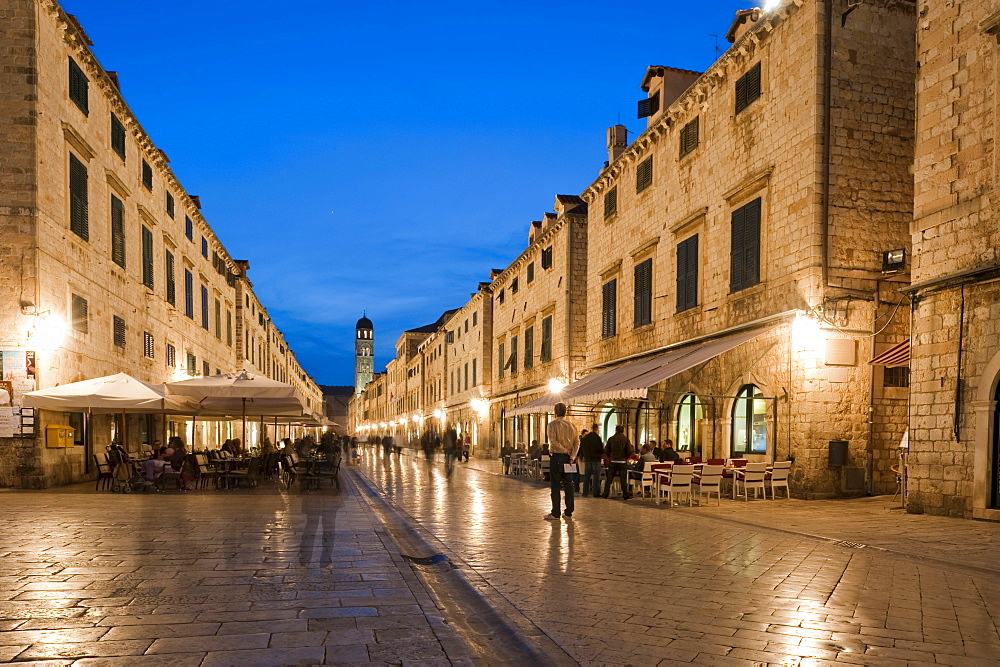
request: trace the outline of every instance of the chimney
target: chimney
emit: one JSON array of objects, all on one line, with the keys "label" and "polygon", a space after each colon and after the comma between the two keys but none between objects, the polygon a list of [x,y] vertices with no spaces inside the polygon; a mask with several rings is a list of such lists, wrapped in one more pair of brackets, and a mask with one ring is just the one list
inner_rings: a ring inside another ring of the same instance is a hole
[{"label": "chimney", "polygon": [[733,22],[725,36],[730,43],[734,43],[740,39],[754,24],[762,15],[762,9],[758,8],[753,8],[737,11]]},{"label": "chimney", "polygon": [[627,146],[627,128],[620,124],[608,128],[607,133],[607,144],[609,160],[609,164],[614,162],[623,153]]}]

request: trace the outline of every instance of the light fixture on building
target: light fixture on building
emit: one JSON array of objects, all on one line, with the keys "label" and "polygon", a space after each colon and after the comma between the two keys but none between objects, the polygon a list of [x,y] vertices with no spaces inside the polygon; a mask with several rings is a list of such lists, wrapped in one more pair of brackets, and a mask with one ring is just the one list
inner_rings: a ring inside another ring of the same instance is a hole
[{"label": "light fixture on building", "polygon": [[433,416],[439,420],[443,420],[445,416],[445,413],[439,408],[438,408],[433,411]]},{"label": "light fixture on building", "polygon": [[568,385],[562,378],[551,378],[548,383],[548,388],[549,392],[555,394],[559,394]]},{"label": "light fixture on building", "polygon": [[905,269],[906,253],[905,249],[895,249],[883,253],[883,262],[882,273],[885,275],[899,273]]},{"label": "light fixture on building", "polygon": [[62,346],[66,333],[66,325],[62,318],[48,310],[32,314],[34,318],[32,327],[28,332],[28,342],[30,347],[37,351],[49,351],[54,350]]},{"label": "light fixture on building", "polygon": [[412,417],[412,421],[415,423],[419,423],[421,421],[421,417],[417,414],[414,414]]},{"label": "light fixture on building", "polygon": [[473,398],[470,402],[470,407],[481,417],[486,417],[489,412],[489,404],[486,400],[479,398]]},{"label": "light fixture on building", "polygon": [[802,355],[821,356],[824,350],[827,334],[822,328],[820,321],[811,315],[803,312],[798,312],[792,324],[792,340],[793,348]]}]

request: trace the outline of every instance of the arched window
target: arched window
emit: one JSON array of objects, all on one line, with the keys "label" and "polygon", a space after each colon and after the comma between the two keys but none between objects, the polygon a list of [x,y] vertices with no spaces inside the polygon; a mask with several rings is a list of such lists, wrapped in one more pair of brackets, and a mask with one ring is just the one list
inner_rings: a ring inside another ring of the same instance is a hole
[{"label": "arched window", "polygon": [[701,456],[702,452],[701,429],[701,422],[703,418],[703,410],[701,402],[695,394],[689,393],[683,396],[678,403],[677,416],[677,437],[675,447],[676,451],[691,451],[692,456]]},{"label": "arched window", "polygon": [[767,426],[766,422],[767,402],[756,385],[748,384],[740,388],[733,406],[732,419],[732,434],[731,451],[733,456],[742,456],[748,454],[762,454],[766,452],[767,444]]},{"label": "arched window", "polygon": [[617,412],[612,404],[607,404],[602,412],[603,436],[603,440],[606,442],[608,438],[615,434],[615,431],[618,424]]}]

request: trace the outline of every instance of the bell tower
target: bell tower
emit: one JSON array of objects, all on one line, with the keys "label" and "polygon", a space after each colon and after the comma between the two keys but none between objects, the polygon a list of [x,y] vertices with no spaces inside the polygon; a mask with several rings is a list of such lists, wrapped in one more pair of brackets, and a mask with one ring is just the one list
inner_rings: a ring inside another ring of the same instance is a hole
[{"label": "bell tower", "polygon": [[373,322],[367,318],[365,313],[362,318],[357,321],[356,328],[355,351],[355,393],[359,394],[367,383],[371,381],[373,377],[374,362],[373,353],[374,344],[373,337]]}]

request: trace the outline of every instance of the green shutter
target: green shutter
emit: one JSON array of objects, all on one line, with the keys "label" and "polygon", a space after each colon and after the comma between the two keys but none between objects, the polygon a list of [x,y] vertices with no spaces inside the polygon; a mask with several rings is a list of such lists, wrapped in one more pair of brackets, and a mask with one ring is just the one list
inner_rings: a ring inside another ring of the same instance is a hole
[{"label": "green shutter", "polygon": [[142,264],[143,284],[150,289],[154,289],[153,234],[147,227],[142,226]]},{"label": "green shutter", "polygon": [[70,199],[70,229],[81,238],[89,241],[89,234],[88,175],[86,166],[74,155],[70,153],[70,167],[69,171],[70,183],[69,191]]},{"label": "green shutter", "polygon": [[122,201],[112,194],[111,199],[111,212],[112,260],[122,268],[126,268],[126,248],[124,224],[124,207]]},{"label": "green shutter", "polygon": [[612,279],[603,285],[602,290],[602,337],[607,338],[612,337],[616,335],[616,302],[617,292],[616,279]]}]

